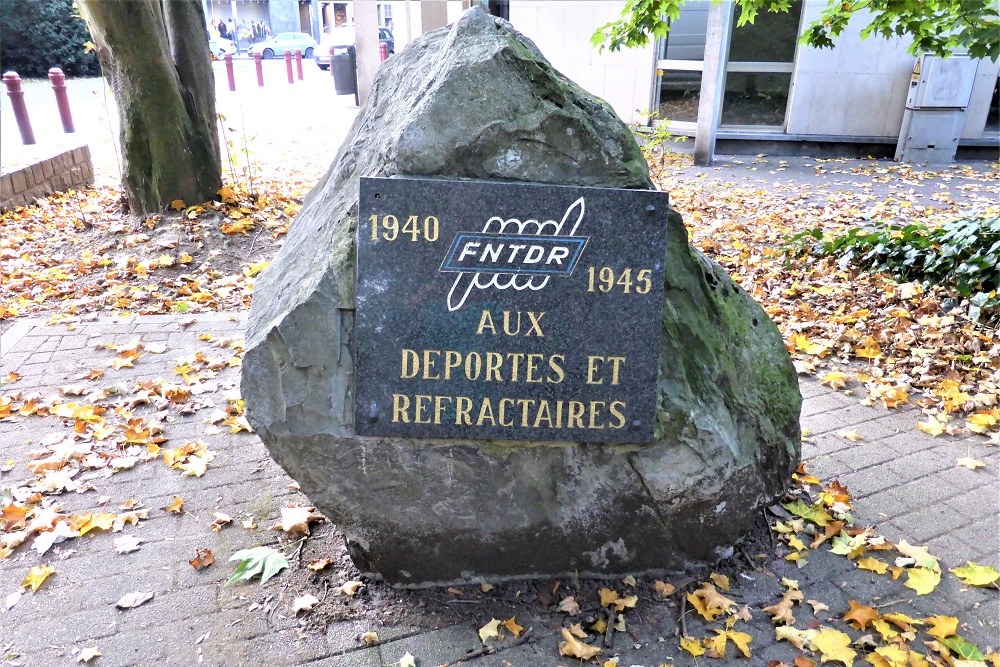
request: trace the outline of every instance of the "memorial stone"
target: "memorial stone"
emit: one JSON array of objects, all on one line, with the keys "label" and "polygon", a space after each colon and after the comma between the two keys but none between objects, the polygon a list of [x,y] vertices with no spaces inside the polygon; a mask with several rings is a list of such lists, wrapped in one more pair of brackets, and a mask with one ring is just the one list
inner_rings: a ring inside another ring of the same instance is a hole
[{"label": "memorial stone", "polygon": [[761,509],[781,496],[798,461],[800,393],[781,335],[760,307],[715,264],[690,247],[682,221],[651,181],[631,133],[609,107],[557,73],[532,44],[504,21],[470,9],[455,25],[420,37],[381,67],[369,98],[329,171],[307,198],[282,250],[256,283],[241,379],[248,419],[273,456],[343,533],[355,564],[396,584],[414,586],[490,578],[639,573],[719,560],[750,529]]}]

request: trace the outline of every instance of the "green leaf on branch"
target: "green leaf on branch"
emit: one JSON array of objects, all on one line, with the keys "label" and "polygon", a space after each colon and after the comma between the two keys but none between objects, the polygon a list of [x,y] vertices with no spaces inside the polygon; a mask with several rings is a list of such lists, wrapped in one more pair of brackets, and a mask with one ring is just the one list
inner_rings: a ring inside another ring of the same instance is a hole
[{"label": "green leaf on branch", "polygon": [[230,584],[242,581],[248,581],[257,575],[261,576],[261,584],[265,583],[271,578],[290,566],[287,558],[280,552],[269,547],[262,546],[254,548],[241,550],[233,554],[229,561],[239,561],[235,571],[226,583]]}]

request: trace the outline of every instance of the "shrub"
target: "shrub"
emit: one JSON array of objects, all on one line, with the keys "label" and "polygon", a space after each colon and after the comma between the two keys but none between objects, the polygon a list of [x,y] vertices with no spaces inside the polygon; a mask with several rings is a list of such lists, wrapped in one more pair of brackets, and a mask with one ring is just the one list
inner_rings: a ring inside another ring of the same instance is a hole
[{"label": "shrub", "polygon": [[786,251],[793,253],[809,252],[819,255],[835,256],[843,269],[853,264],[866,270],[885,272],[902,282],[919,281],[927,285],[940,285],[968,302],[968,315],[973,320],[994,325],[1000,322],[1000,262],[1000,218],[981,218],[972,217],[955,220],[935,228],[916,223],[903,226],[867,224],[826,239],[820,229],[806,230],[790,238]]},{"label": "shrub", "polygon": [[50,67],[60,67],[67,76],[93,76],[101,74],[98,60],[94,52],[86,52],[85,43],[91,39],[88,29],[72,0],[0,0],[0,14],[3,18],[2,37],[0,41],[0,67],[4,72],[14,70],[23,78],[45,77]]}]

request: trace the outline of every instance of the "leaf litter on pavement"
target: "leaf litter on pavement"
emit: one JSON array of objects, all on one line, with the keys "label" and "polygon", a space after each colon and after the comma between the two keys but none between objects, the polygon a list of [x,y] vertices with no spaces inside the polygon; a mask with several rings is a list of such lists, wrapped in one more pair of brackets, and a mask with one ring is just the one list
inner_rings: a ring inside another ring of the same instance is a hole
[{"label": "leaf litter on pavement", "polygon": [[[722,188],[661,164],[657,175],[684,216],[695,244],[725,266],[778,323],[800,372],[816,374],[833,389],[861,392],[864,401],[891,409],[912,404],[926,412],[922,429],[934,434],[970,431],[996,438],[998,350],[995,334],[945,312],[944,294],[817,260],[799,266],[789,262],[782,248],[792,233],[819,225],[835,229],[861,219],[889,219],[914,214],[945,217],[959,211],[947,197],[934,197],[935,206],[919,203],[906,187],[928,176],[905,167],[863,167],[860,174],[896,187],[889,196],[835,189],[811,194],[789,186]],[[177,201],[175,211],[136,223],[119,212],[109,191],[89,190],[50,197],[43,204],[0,215],[0,260],[6,269],[0,284],[0,324],[17,316],[47,314],[67,323],[100,312],[154,313],[244,309],[255,277],[265,267],[300,203],[276,194],[254,198],[230,188],[220,192],[220,202],[191,206]],[[149,511],[136,501],[115,511],[61,512],[58,495],[94,491],[103,478],[158,458],[169,468],[197,478],[211,469],[212,451],[199,439],[169,442],[169,417],[215,409],[204,421],[206,432],[248,432],[239,396],[230,396],[222,409],[209,397],[227,388],[213,385],[216,372],[239,364],[240,342],[201,338],[233,356],[205,353],[178,360],[173,377],[124,386],[103,380],[104,373],[143,365],[145,355],[170,351],[134,340],[107,345],[108,359],[50,397],[19,391],[0,395],[0,419],[57,418],[68,432],[42,440],[28,467],[33,479],[9,490],[1,500],[0,557],[7,557],[25,542],[50,548],[89,533],[118,532],[148,518]],[[769,602],[754,610],[733,600],[727,576],[715,571],[701,581],[624,579],[618,586],[589,589],[576,580],[538,589],[542,608],[563,619],[561,654],[611,667],[619,663],[607,638],[629,634],[644,612],[655,605],[681,605],[681,626],[665,659],[679,651],[708,660],[751,659],[756,649],[778,640],[796,647],[795,667],[827,662],[849,666],[862,659],[876,667],[965,666],[1000,662],[992,647],[979,647],[960,634],[961,620],[947,615],[914,618],[851,598],[847,608],[813,593],[804,612],[799,582],[785,577]],[[825,485],[799,469],[795,492],[771,519],[780,557],[794,568],[809,568],[810,551],[824,549],[850,560],[868,576],[897,580],[915,596],[932,596],[943,577],[956,577],[966,586],[998,587],[996,569],[975,563],[944,571],[928,550],[902,542],[893,545],[869,528],[853,527],[847,490],[835,482]],[[369,604],[371,585],[338,571],[303,566],[301,548],[316,517],[306,506],[286,509],[276,529],[303,537],[278,549],[259,547],[227,555],[238,562],[231,583],[280,576],[287,570],[302,570],[313,587],[333,576],[347,582],[333,588],[353,605]],[[970,198],[989,200],[991,173],[956,168],[941,176]],[[494,616],[482,627],[490,644],[533,639],[514,616]],[[19,588],[6,596],[9,608],[23,592],[59,584],[56,567],[33,565]],[[755,635],[746,624],[759,613],[774,623],[774,637]],[[201,547],[189,566],[200,569],[214,560],[211,550]],[[296,612],[311,610],[317,597],[301,589]],[[139,540],[114,541],[123,555],[139,548]],[[484,583],[471,594],[483,599],[498,592]],[[838,162],[815,160],[816,170],[836,170]],[[183,498],[177,495],[167,506],[183,512]],[[298,562],[285,550],[299,544]],[[227,254],[220,245],[231,244],[242,251]],[[0,381],[15,384],[16,372]]]}]

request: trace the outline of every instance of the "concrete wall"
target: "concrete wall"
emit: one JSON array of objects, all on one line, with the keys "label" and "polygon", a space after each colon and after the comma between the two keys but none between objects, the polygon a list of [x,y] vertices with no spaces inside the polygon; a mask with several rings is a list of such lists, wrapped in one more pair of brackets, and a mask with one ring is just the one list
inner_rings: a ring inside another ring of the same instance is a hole
[{"label": "concrete wall", "polygon": [[11,208],[32,203],[35,199],[47,196],[52,193],[85,186],[94,183],[92,164],[89,147],[85,145],[70,149],[48,158],[38,160],[32,164],[13,169],[0,175],[0,210]]},{"label": "concrete wall", "polygon": [[620,1],[592,0],[585,2],[553,2],[549,0],[513,0],[510,4],[510,19],[515,28],[534,41],[541,51],[558,70],[587,90],[609,102],[623,121],[646,124],[655,76],[654,64],[655,46],[650,44],[643,48],[600,53],[590,44],[590,37],[598,27],[616,18],[624,4]]},{"label": "concrete wall", "polygon": [[272,34],[283,32],[298,32],[301,30],[298,0],[269,0],[268,4],[269,20],[270,27]]},{"label": "concrete wall", "polygon": [[[787,132],[795,134],[851,135],[875,137],[899,136],[908,85],[915,58],[906,52],[906,43],[901,40],[860,39],[860,29],[868,23],[862,15],[852,20],[844,34],[835,40],[835,49],[814,49],[800,44],[797,51],[787,121]],[[808,25],[818,18],[826,4],[826,0],[804,2],[802,27]]]},{"label": "concrete wall", "polygon": [[997,83],[997,79],[1000,74],[1000,61],[995,62],[989,59],[981,59],[979,63],[976,79],[972,91],[970,105],[966,112],[966,121],[961,137],[973,139],[982,137],[985,123],[988,113],[993,90]]}]

